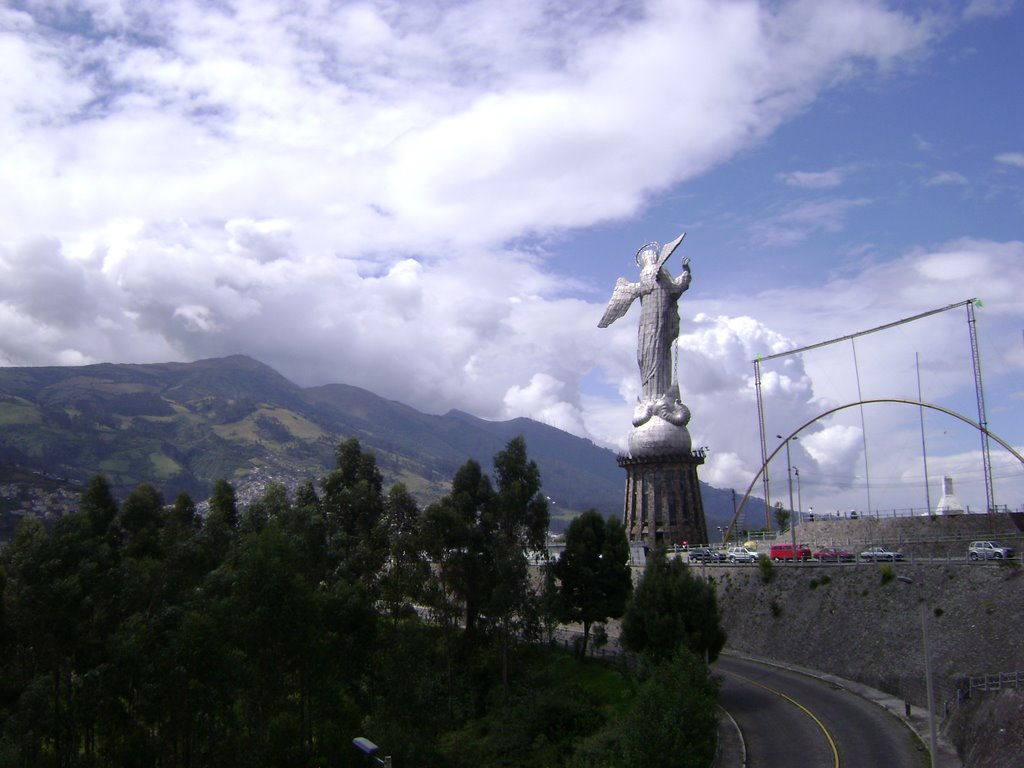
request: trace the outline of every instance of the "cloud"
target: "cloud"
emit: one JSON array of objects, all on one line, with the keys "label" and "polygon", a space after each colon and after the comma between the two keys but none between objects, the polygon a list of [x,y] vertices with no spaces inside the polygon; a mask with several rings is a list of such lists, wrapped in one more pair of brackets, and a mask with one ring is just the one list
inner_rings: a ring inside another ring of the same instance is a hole
[{"label": "cloud", "polygon": [[923,182],[925,186],[963,185],[965,185],[969,183],[966,177],[959,173],[950,171],[946,171],[935,174]]},{"label": "cloud", "polygon": [[811,189],[835,188],[843,183],[843,172],[837,169],[832,169],[827,171],[815,172],[795,171],[777,175],[777,178],[788,186]]},{"label": "cloud", "polygon": [[[494,244],[527,232],[586,225],[635,214],[653,193],[704,171],[771,131],[828,85],[863,63],[890,64],[929,41],[931,26],[872,4],[794,4],[771,10],[751,4],[653,2],[642,14],[625,14],[616,3],[597,4],[578,15],[555,4],[518,7],[486,2],[424,8],[381,3],[335,8],[314,4],[294,9],[272,3],[247,3],[232,13],[172,1],[132,15],[97,3],[75,19],[87,34],[65,35],[59,13],[9,14],[19,22],[6,34],[15,81],[9,124],[17,125],[17,161],[9,191],[0,198],[28,231],[85,237],[114,211],[123,217],[224,220],[281,218],[301,223],[301,243],[349,253],[413,249],[435,252],[451,245]],[[62,231],[54,232],[54,212],[59,212]]]},{"label": "cloud", "polygon": [[967,19],[986,18],[996,18],[1011,14],[1016,0],[971,0],[964,9],[964,16]]},{"label": "cloud", "polygon": [[838,232],[845,228],[846,217],[854,210],[871,204],[871,200],[865,198],[847,199],[837,198],[798,203],[771,217],[754,223],[751,229],[753,240],[760,245],[778,247],[800,243],[817,231]]},{"label": "cloud", "polygon": [[[172,2],[140,5],[93,2],[68,15],[57,2],[0,13],[0,134],[6,138],[0,171],[0,361],[11,366],[109,361],[150,362],[244,353],[261,359],[302,385],[346,381],[433,413],[457,407],[490,419],[531,416],[611,446],[622,445],[636,393],[635,325],[596,329],[605,293],[558,253],[558,238],[567,231],[635,219],[660,194],[757,146],[826,91],[925,54],[939,32],[935,19],[887,9],[876,2],[652,2],[642,7],[609,0],[577,7],[563,3],[278,3],[263,0],[228,6]],[[724,485],[744,486],[760,463],[752,359],[976,294],[986,299],[985,317],[1009,327],[1019,294],[1020,243],[961,240],[919,249],[811,287],[780,287],[753,295],[684,298],[679,368],[696,444],[711,446],[706,475]],[[847,368],[838,387],[828,365],[806,356],[764,371],[774,436],[850,396]],[[760,219],[758,245],[783,246],[822,232],[844,232],[853,213],[874,203],[862,196],[804,200]],[[830,487],[848,487],[858,470],[848,447],[859,424],[839,420],[812,428],[797,453],[810,484],[815,466],[828,467]],[[831,189],[844,181],[844,170],[794,171],[779,178],[801,189]],[[878,352],[864,383],[906,362],[907,345]],[[936,391],[954,396],[961,386],[942,358],[930,357]],[[1020,362],[992,354],[993,375],[1010,377]],[[913,334],[913,346],[941,346],[934,338]]]},{"label": "cloud", "polygon": [[[752,361],[757,354],[763,357],[832,340],[839,342],[761,364],[766,434],[788,434],[821,412],[869,398],[923,399],[977,421],[978,417],[969,319],[973,316],[985,390],[1010,398],[1019,390],[1024,358],[1020,353],[1018,294],[1024,290],[1024,276],[1014,266],[1024,258],[1024,242],[1003,243],[965,238],[928,249],[916,249],[888,263],[867,266],[851,276],[833,279],[811,290],[804,286],[741,297],[716,297],[714,301],[690,300],[699,308],[718,313],[740,304],[753,317],[771,318],[771,332],[745,333],[749,341],[731,355],[733,393],[725,398],[736,417],[728,424],[740,437],[718,433],[703,437],[701,442],[747,458],[738,475],[718,478],[738,487],[751,467],[757,468],[757,414],[752,402]],[[896,506],[923,506],[919,415],[916,409],[896,404],[847,408],[801,432],[797,459],[804,481],[840,506],[864,508],[864,461],[857,450],[858,435],[866,434],[870,476],[914,478],[903,483],[892,480],[886,496]],[[976,433],[940,412],[929,412],[926,421],[963,432],[959,452],[971,457],[971,466],[959,470],[960,477],[971,477],[975,501],[981,485],[979,452],[966,450],[979,439]],[[989,426],[997,435],[1016,428],[1011,417],[990,412]],[[939,441],[928,448],[931,459],[949,451],[956,443]],[[969,316],[964,301],[976,296],[985,299]],[[740,393],[744,362],[747,366],[745,395]],[[1010,488],[1022,486],[1019,469]],[[703,416],[702,408],[694,408],[694,423]],[[692,362],[702,368],[708,363],[697,358]],[[920,315],[914,322],[899,322]]]},{"label": "cloud", "polygon": [[996,162],[1007,165],[1020,168],[1024,168],[1024,153],[1018,152],[1008,152],[1006,153],[1001,153],[995,157]]}]

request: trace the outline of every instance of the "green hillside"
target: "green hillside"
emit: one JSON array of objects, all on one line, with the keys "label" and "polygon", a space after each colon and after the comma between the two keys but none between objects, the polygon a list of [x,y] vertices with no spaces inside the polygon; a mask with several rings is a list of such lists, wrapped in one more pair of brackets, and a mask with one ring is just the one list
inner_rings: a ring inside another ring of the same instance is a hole
[{"label": "green hillside", "polygon": [[[374,452],[387,483],[403,482],[422,504],[441,497],[456,469],[471,457],[488,467],[491,459],[511,438],[522,434],[541,470],[545,493],[552,501],[553,528],[559,529],[578,512],[592,507],[606,515],[621,513],[624,476],[611,451],[562,431],[525,418],[491,423],[456,410],[444,415],[430,415],[343,383],[303,389],[258,361],[242,355],[187,363],[104,364],[76,367],[0,368],[0,483],[25,482],[8,478],[14,468],[65,479],[71,485],[81,485],[97,472],[106,475],[119,498],[143,481],[155,483],[169,500],[184,490],[197,499],[206,499],[215,481],[223,476],[238,488],[243,499],[246,487],[262,488],[272,480],[292,487],[308,479],[318,480],[333,464],[335,445],[352,436]],[[732,516],[730,492],[703,488],[709,530]]]}]

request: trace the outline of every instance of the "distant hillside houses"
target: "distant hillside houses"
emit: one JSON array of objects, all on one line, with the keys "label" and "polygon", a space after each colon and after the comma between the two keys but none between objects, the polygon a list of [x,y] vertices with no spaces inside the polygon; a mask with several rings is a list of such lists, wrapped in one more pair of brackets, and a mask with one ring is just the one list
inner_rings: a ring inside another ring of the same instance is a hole
[{"label": "distant hillside houses", "polygon": [[15,483],[0,483],[0,542],[11,540],[19,522],[26,517],[35,517],[46,523],[51,523],[65,515],[78,510],[80,502],[80,493],[64,488],[46,489]]}]

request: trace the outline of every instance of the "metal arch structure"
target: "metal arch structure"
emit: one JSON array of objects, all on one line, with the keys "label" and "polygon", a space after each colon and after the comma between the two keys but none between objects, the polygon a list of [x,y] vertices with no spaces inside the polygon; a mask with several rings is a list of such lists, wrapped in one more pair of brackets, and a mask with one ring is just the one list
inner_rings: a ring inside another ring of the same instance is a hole
[{"label": "metal arch structure", "polygon": [[729,540],[740,514],[758,480],[766,474],[767,466],[789,441],[798,435],[803,429],[820,420],[835,413],[849,408],[880,403],[904,404],[936,410],[954,417],[975,428],[985,437],[996,441],[1011,454],[1024,466],[1024,457],[1005,441],[977,422],[957,412],[939,405],[918,400],[899,398],[871,398],[847,404],[830,409],[809,420],[788,435],[771,453],[765,457],[759,470],[752,480],[735,512],[723,540]]},{"label": "metal arch structure", "polygon": [[[765,467],[768,462],[766,443],[764,412],[761,384],[761,363],[832,345],[847,340],[855,345],[855,339],[962,307],[967,307],[967,319],[978,412],[978,422],[976,426],[980,431],[986,496],[986,510],[991,511],[994,507],[994,495],[991,472],[988,424],[986,415],[974,307],[983,305],[979,299],[971,298],[947,306],[934,309],[866,330],[802,347],[765,356],[758,355],[753,362],[760,435],[760,443],[762,462]],[[765,528],[770,531],[771,525],[770,514],[771,496],[769,475],[764,471],[762,479],[765,504]],[[864,437],[865,473],[868,469],[866,431]],[[856,350],[854,345],[854,364],[856,369]],[[861,397],[858,373],[858,398]],[[870,508],[870,493],[868,489],[868,499]]]}]

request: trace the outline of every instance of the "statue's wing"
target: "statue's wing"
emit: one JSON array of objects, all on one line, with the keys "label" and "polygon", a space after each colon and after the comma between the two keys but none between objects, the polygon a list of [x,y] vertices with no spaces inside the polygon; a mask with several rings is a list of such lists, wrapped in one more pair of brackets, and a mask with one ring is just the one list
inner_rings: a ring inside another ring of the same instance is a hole
[{"label": "statue's wing", "polygon": [[616,320],[625,315],[633,301],[639,294],[639,284],[630,282],[620,277],[617,281],[611,298],[603,316],[597,326],[603,328],[608,326]]},{"label": "statue's wing", "polygon": [[664,265],[672,254],[681,243],[687,234],[685,232],[675,240],[662,246],[659,255],[659,268]]}]

